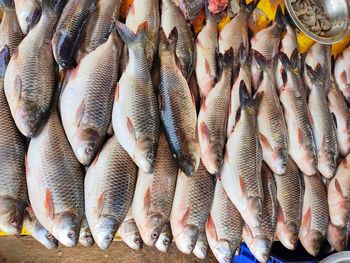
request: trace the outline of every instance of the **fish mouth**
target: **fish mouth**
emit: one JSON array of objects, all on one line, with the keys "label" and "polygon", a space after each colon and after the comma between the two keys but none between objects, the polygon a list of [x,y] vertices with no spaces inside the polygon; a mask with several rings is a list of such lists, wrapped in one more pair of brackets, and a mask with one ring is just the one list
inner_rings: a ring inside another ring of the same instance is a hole
[{"label": "fish mouth", "polygon": [[103,250],[104,250],[108,249],[112,242],[119,226],[119,222],[115,219],[112,217],[102,217],[97,224],[93,227],[92,231],[93,237],[97,245]]},{"label": "fish mouth", "polygon": [[297,226],[293,223],[287,223],[289,224],[285,225],[278,236],[280,240],[285,247],[290,250],[295,250],[296,247],[299,241],[298,236]]},{"label": "fish mouth", "polygon": [[221,262],[226,263],[230,263],[233,257],[236,250],[237,249],[233,248],[233,244],[230,242],[226,240],[220,240],[217,245],[214,249],[213,252],[220,263]]},{"label": "fish mouth", "polygon": [[305,238],[301,239],[301,243],[302,243],[306,251],[313,256],[317,256],[319,253],[321,248],[321,244],[323,241],[325,237],[318,231],[314,230],[311,230],[307,235]]},{"label": "fish mouth", "polygon": [[91,233],[89,232],[85,232],[81,234],[80,235],[79,242],[84,246],[88,247],[92,247],[94,243],[94,240]]},{"label": "fish mouth", "polygon": [[182,253],[187,254],[191,254],[195,247],[197,240],[198,234],[198,230],[196,226],[190,225],[186,225],[182,231],[175,239],[175,240],[177,247]]}]

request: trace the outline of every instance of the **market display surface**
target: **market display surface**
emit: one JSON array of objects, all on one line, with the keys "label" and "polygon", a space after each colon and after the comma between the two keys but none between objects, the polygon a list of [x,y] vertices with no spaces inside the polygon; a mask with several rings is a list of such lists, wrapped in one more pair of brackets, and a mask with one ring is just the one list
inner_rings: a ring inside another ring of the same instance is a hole
[{"label": "market display surface", "polygon": [[[259,262],[268,262],[273,241],[278,240],[289,250],[294,250],[299,241],[310,255],[317,256],[327,246],[329,250],[343,251],[347,247],[350,228],[350,59],[349,35],[334,45],[319,44],[307,38],[285,14],[283,1],[153,0],[1,0],[2,17],[0,33],[0,230],[7,235],[29,234],[50,250],[59,246],[75,247],[79,241],[82,245],[108,249],[117,234],[131,249],[140,250],[144,246],[154,247],[165,254],[173,240],[181,252],[204,259],[210,248],[219,262],[230,262],[244,241]],[[301,20],[314,33],[324,36],[333,26],[326,10],[315,6],[315,1],[293,0],[292,4]]]}]

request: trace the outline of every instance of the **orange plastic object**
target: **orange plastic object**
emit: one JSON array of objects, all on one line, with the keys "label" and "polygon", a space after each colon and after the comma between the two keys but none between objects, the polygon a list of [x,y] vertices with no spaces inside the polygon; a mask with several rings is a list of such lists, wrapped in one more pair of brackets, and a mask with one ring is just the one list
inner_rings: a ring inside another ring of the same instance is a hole
[{"label": "orange plastic object", "polygon": [[129,9],[133,2],[133,0],[124,0],[122,6],[121,5],[120,17],[124,19],[126,19]]},{"label": "orange plastic object", "polygon": [[195,34],[198,35],[198,34],[202,29],[204,27],[204,23],[206,16],[204,9],[202,9],[200,13],[192,20],[192,24]]}]

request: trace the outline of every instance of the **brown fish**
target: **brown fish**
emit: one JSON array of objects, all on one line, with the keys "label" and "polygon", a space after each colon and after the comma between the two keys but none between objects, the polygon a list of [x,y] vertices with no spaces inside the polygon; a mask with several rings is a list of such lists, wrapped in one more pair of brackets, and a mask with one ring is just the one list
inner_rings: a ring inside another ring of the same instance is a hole
[{"label": "brown fish", "polygon": [[161,61],[161,81],[159,93],[160,115],[171,150],[177,159],[179,168],[188,176],[194,175],[198,167],[200,158],[200,150],[197,135],[197,116],[195,102],[191,93],[187,82],[176,62],[176,56],[175,51],[177,43],[177,30],[175,27],[167,39],[162,29],[160,32],[160,40],[159,53]]},{"label": "brown fish", "polygon": [[123,222],[120,226],[118,230],[118,233],[125,244],[129,246],[132,249],[137,250],[141,250],[143,243],[142,239],[132,214],[132,204]]},{"label": "brown fish", "polygon": [[[86,217],[94,239],[97,245],[104,250],[108,248],[113,240],[118,229],[124,220],[131,205],[134,192],[137,174],[137,167],[128,154],[119,143],[114,135],[106,142],[98,156],[95,159],[93,164],[88,168],[85,180],[85,203]],[[113,156],[116,158],[109,158]]]},{"label": "brown fish", "polygon": [[327,240],[333,249],[340,252],[341,251],[345,251],[347,247],[348,243],[348,236],[349,238],[348,228],[346,227],[340,228],[336,226],[330,221],[329,224],[327,232]]}]

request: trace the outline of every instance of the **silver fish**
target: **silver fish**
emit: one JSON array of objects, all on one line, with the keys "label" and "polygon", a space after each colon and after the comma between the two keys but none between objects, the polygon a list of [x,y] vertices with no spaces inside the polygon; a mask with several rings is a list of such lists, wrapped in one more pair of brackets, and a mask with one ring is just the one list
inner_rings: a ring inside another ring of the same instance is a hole
[{"label": "silver fish", "polygon": [[155,247],[160,251],[166,253],[168,250],[172,242],[173,238],[171,230],[170,222],[168,221],[164,226],[162,231],[158,238],[158,239],[155,244]]},{"label": "silver fish", "polygon": [[94,244],[94,240],[92,235],[91,230],[89,226],[87,220],[85,215],[82,221],[79,237],[79,243],[84,246],[87,247],[92,247]]},{"label": "silver fish", "polygon": [[41,5],[39,1],[35,0],[14,0],[16,11],[17,16],[19,24],[23,33],[23,34],[27,34],[31,28],[33,28],[39,20],[41,15]]},{"label": "silver fish", "polygon": [[209,247],[205,232],[206,231],[200,231],[198,235],[197,241],[195,245],[195,247],[192,252],[198,258],[202,260],[204,260],[207,256]]},{"label": "silver fish", "polygon": [[120,226],[118,230],[118,232],[120,236],[124,243],[128,245],[131,249],[137,250],[141,250],[141,249],[143,245],[143,241],[139,232],[132,214],[132,204],[123,222]]}]

